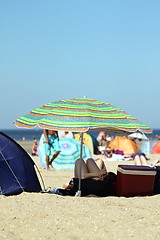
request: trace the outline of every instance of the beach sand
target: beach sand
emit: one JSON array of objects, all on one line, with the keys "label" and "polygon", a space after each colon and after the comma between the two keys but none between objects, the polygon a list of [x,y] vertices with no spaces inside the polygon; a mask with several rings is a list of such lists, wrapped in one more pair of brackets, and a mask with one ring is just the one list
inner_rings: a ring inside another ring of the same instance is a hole
[{"label": "beach sand", "polygon": [[[73,197],[65,196],[67,197],[46,193],[23,193],[16,196],[0,196],[1,205],[0,212],[0,239],[15,240],[26,240],[55,239],[59,240],[63,239],[68,240],[77,240],[90,239],[94,240],[109,239],[115,240],[122,239],[140,239],[138,240],[146,239],[150,240],[155,239],[160,239],[160,195],[141,197],[134,197],[130,198],[120,197],[107,197],[103,198],[97,197]],[[41,173],[46,187],[62,187],[63,183],[68,182],[73,176],[73,171],[46,171],[40,164],[38,156],[33,158]],[[122,161],[105,161],[108,171],[116,172],[118,164],[122,164]],[[26,149],[26,151],[30,153],[32,144],[33,143],[24,141],[19,143]],[[160,160],[160,156],[156,155],[150,155],[149,163],[153,163],[158,157]],[[124,163],[127,164],[133,164],[132,160]]]}]

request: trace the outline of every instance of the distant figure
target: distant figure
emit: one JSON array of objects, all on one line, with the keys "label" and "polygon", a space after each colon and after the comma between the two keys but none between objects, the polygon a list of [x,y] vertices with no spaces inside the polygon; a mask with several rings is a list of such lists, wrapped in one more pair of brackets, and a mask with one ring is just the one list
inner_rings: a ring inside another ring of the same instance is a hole
[{"label": "distant figure", "polygon": [[[43,131],[45,139],[44,144],[45,149],[46,161],[47,170],[50,170],[49,165],[52,165],[52,163],[57,156],[59,155],[60,151],[59,141],[58,132],[53,130],[48,130],[46,129]],[[50,159],[51,151],[51,149],[54,153],[51,160]]]},{"label": "distant figure", "polygon": [[109,134],[105,134],[107,133],[105,131],[101,131],[98,135],[97,140],[99,144],[99,145],[98,149],[101,155],[102,151],[106,150],[105,149],[108,145],[112,139],[111,138]]},{"label": "distant figure", "polygon": [[[130,158],[130,160],[133,160],[135,165],[141,165],[145,166],[148,165],[147,160],[149,160],[144,153],[136,153],[136,154],[124,152],[124,151],[112,148],[107,147],[104,153],[103,151],[103,154],[108,158],[112,158],[113,156],[115,160],[116,159],[116,155],[118,156],[117,159],[118,160],[124,160],[127,158]],[[122,156],[122,158],[120,159],[119,156]]]},{"label": "distant figure", "polygon": [[108,147],[104,150],[106,151],[102,151],[102,155],[106,156],[108,158],[113,158],[115,160],[124,160],[128,158],[132,158],[133,153],[124,152],[124,151],[117,149]]},{"label": "distant figure", "polygon": [[32,151],[31,155],[33,156],[37,156],[38,155],[37,152],[38,148],[38,144],[36,138],[34,136],[34,143],[33,141]]},{"label": "distant figure", "polygon": [[143,143],[141,139],[135,138],[131,140],[136,143],[138,150],[137,149],[138,153],[141,153],[142,152],[141,148],[142,150],[142,143]]},{"label": "distant figure", "polygon": [[106,137],[106,135],[105,131],[102,131],[98,134],[97,139],[98,143],[99,141],[99,146],[106,146],[107,142]]},{"label": "distant figure", "polygon": [[111,136],[108,134],[107,133],[106,138],[107,144],[112,140]]},{"label": "distant figure", "polygon": [[160,140],[160,136],[157,134],[156,133],[155,138],[158,140]]},{"label": "distant figure", "polygon": [[61,133],[61,137],[69,138],[73,138],[73,133],[69,131],[64,131]]}]

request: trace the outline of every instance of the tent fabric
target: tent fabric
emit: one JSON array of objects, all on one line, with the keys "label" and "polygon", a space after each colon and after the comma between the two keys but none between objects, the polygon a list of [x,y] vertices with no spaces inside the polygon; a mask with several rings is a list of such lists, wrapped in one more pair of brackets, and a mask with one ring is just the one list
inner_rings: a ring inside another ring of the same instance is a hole
[{"label": "tent fabric", "polygon": [[153,147],[151,151],[151,154],[160,154],[160,142],[157,142]]},{"label": "tent fabric", "polygon": [[[83,133],[83,143],[87,146],[88,146],[90,150],[92,155],[94,154],[98,154],[98,144],[99,144],[95,137],[90,134],[86,133]],[[79,141],[80,141],[81,137],[81,134],[77,133],[78,134],[74,134],[75,139]]]},{"label": "tent fabric", "polygon": [[125,152],[128,153],[132,153],[136,154],[138,152],[138,148],[136,144],[133,140],[130,139],[125,136],[116,136],[108,145],[108,147],[114,148]]},{"label": "tent fabric", "polygon": [[1,132],[0,133],[0,194],[3,195],[14,195],[22,193],[23,191],[28,192],[40,192],[42,189],[35,170],[34,165],[35,165],[33,161],[26,151],[16,142],[8,136]]}]

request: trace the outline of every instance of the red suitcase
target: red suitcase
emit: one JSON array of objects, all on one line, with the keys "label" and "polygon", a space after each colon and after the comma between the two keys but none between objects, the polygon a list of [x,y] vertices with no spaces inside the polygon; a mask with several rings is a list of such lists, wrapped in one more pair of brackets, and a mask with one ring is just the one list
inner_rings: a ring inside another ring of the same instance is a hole
[{"label": "red suitcase", "polygon": [[129,197],[138,196],[142,196],[153,195],[154,183],[156,172],[157,171],[153,168],[146,166],[125,165],[124,165],[118,165],[117,171],[116,190],[116,195],[119,196]]}]

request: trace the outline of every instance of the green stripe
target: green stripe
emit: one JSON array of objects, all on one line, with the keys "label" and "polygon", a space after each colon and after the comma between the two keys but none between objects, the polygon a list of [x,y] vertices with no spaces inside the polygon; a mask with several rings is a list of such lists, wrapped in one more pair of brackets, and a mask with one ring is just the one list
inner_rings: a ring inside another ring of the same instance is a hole
[{"label": "green stripe", "polygon": [[45,104],[44,106],[37,108],[33,110],[29,113],[17,119],[15,123],[17,126],[23,123],[23,127],[36,126],[37,124],[41,124],[41,126],[50,126],[57,129],[58,127],[62,128],[71,129],[78,128],[87,129],[98,128],[104,127],[113,129],[117,128],[125,129],[129,129],[131,130],[139,128],[143,130],[151,130],[147,125],[143,124],[138,120],[134,117],[123,110],[115,107],[109,104],[94,100],[83,98],[80,99],[76,99],[62,100],[62,101]]}]

